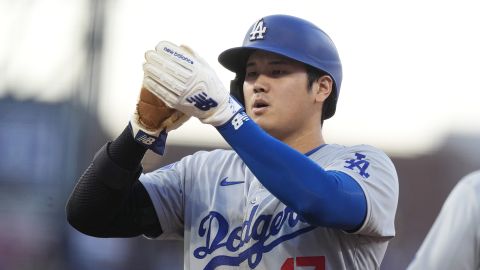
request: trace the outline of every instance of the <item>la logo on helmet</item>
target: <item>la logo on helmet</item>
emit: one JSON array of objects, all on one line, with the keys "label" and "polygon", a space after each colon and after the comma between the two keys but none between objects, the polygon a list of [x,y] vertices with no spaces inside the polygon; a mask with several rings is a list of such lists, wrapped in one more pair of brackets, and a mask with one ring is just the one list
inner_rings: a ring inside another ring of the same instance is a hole
[{"label": "la logo on helmet", "polygon": [[264,34],[266,33],[267,29],[268,28],[264,26],[264,23],[263,18],[256,22],[252,28],[252,30],[250,33],[250,41],[252,41],[262,39],[264,38]]}]

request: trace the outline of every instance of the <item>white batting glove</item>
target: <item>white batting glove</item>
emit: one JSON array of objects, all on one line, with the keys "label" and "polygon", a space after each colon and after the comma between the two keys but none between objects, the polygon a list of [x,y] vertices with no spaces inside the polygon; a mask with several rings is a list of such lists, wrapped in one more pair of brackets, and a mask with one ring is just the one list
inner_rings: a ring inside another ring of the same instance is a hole
[{"label": "white batting glove", "polygon": [[144,65],[144,78],[143,85],[150,91],[164,101],[167,105],[180,111],[187,115],[196,117],[204,123],[219,126],[225,123],[233,117],[242,107],[235,99],[231,97],[221,82],[212,68],[190,48],[183,46],[179,46],[167,41],[162,41],[156,46],[155,51],[147,51],[145,55],[146,61]]}]

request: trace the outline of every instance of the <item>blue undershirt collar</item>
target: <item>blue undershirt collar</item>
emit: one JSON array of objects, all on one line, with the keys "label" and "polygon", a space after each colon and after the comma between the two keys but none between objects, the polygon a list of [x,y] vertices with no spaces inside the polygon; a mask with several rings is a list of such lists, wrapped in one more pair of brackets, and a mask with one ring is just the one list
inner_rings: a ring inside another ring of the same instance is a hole
[{"label": "blue undershirt collar", "polygon": [[304,154],[305,156],[309,156],[318,150],[327,145],[328,144],[323,144],[309,151]]}]

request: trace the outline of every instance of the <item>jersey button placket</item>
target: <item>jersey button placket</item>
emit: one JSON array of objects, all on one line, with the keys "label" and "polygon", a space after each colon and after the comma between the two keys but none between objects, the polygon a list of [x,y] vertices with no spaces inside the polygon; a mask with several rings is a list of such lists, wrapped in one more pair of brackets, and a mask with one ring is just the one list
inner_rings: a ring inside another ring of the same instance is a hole
[{"label": "jersey button placket", "polygon": [[257,181],[253,181],[248,191],[248,195],[247,200],[248,201],[250,205],[246,207],[248,208],[248,211],[246,212],[250,212],[251,208],[259,201],[258,192],[259,194],[259,187],[262,185]]},{"label": "jersey button placket", "polygon": [[[244,225],[247,220],[248,220],[250,216],[253,209],[257,203],[258,200],[257,195],[258,181],[253,180],[255,181],[250,182],[250,185],[246,186],[245,203],[243,222]],[[244,270],[250,269],[248,263],[248,261],[244,261],[239,268],[239,269]],[[244,245],[242,249],[242,251],[250,248],[252,244],[253,239],[250,239],[248,243],[244,243]],[[242,231],[243,234],[247,234],[251,232]],[[246,239],[246,235],[242,235],[242,239]],[[252,220],[248,221],[251,222],[255,222]],[[241,252],[240,249],[239,252]],[[258,209],[257,212],[258,214]]]},{"label": "jersey button placket", "polygon": [[[248,193],[247,202],[248,202],[246,207],[247,211],[247,215],[245,217],[245,222],[250,216],[251,212],[256,205],[257,208],[254,219],[250,220],[251,224],[255,223],[255,219],[262,214],[265,209],[264,199],[267,197],[269,193],[258,180],[255,179],[251,184]],[[255,243],[253,239],[249,239],[251,240],[243,246],[247,249],[254,245]],[[247,261],[241,269],[250,269]],[[252,226],[249,227],[252,228]]]},{"label": "jersey button placket", "polygon": [[266,196],[267,196],[268,192],[259,181],[256,181],[252,183],[252,190],[250,200],[251,204],[256,204],[260,205]]}]

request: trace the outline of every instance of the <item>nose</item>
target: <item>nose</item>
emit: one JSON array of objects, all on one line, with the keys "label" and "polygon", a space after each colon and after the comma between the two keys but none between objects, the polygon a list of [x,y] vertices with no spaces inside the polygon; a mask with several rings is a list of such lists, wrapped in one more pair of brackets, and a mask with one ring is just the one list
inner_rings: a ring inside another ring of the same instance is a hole
[{"label": "nose", "polygon": [[267,92],[268,90],[268,82],[266,76],[261,74],[256,79],[253,86],[253,91],[254,93]]}]

